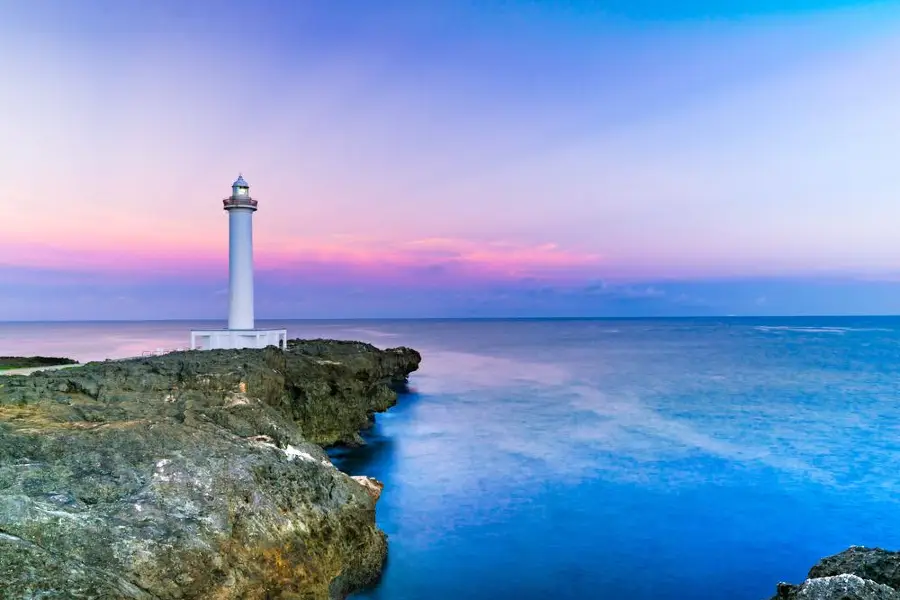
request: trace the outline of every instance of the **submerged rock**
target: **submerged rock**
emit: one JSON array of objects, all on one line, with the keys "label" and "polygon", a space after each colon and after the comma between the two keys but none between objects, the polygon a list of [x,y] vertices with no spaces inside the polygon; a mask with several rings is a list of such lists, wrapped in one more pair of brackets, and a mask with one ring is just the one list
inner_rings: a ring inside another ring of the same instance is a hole
[{"label": "submerged rock", "polygon": [[397,402],[391,388],[417,368],[421,356],[407,348],[381,351],[367,344],[294,340],[285,353],[277,349],[175,353],[142,359],[93,363],[73,369],[7,377],[0,384],[0,598],[132,598],[137,599],[338,598],[378,577],[385,557],[386,538],[374,523],[374,499],[371,491],[334,467],[320,446],[354,438],[376,413]]},{"label": "submerged rock", "polygon": [[774,600],[900,600],[900,553],[888,551],[878,548],[869,548],[854,546],[840,553],[823,559],[810,570],[807,581],[800,585],[780,583]]}]

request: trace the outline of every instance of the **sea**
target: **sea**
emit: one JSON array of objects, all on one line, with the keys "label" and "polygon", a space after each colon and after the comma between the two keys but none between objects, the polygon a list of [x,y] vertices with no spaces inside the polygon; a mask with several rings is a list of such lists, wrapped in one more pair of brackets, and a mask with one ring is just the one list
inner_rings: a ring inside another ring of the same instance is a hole
[{"label": "sea", "polygon": [[[348,473],[374,476],[387,484],[377,506],[377,522],[389,537],[389,557],[382,581],[354,598],[385,600],[506,599],[763,600],[772,596],[778,581],[801,582],[816,560],[856,544],[900,549],[900,435],[900,317],[525,320],[270,321],[259,326],[288,328],[290,336],[365,340],[383,348],[404,345],[418,349],[425,358],[396,407],[378,416],[364,448],[331,452],[334,462]],[[83,361],[130,356],[187,345],[189,328],[209,328],[210,322],[0,323],[0,355],[66,355]]]}]

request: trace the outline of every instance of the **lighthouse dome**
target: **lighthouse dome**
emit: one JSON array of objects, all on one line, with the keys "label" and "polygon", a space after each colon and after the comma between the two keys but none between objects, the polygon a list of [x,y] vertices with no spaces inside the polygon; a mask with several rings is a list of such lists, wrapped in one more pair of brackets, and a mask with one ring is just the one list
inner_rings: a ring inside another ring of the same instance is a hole
[{"label": "lighthouse dome", "polygon": [[240,176],[234,182],[231,187],[249,187],[249,184],[243,179],[242,175],[238,175]]}]

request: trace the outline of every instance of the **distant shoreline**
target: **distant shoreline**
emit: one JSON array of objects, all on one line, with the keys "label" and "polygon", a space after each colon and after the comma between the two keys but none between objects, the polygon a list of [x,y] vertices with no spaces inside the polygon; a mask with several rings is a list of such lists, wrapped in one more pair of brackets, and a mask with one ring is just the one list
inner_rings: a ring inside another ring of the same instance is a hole
[{"label": "distant shoreline", "polygon": [[48,371],[66,369],[84,366],[79,363],[72,364],[52,365],[32,367],[0,367],[0,376],[27,375],[41,371]]},{"label": "distant shoreline", "polygon": [[65,357],[29,356],[31,357],[0,356],[0,375],[27,375],[40,370],[54,370],[62,368],[68,368],[76,366],[81,366],[79,362],[73,359]]},{"label": "distant shoreline", "polygon": [[[710,321],[723,320],[734,321],[757,320],[784,320],[789,319],[804,320],[833,319],[900,319],[900,314],[836,314],[756,315],[721,314],[717,315],[651,315],[629,316],[510,316],[458,317],[341,317],[319,318],[272,318],[256,319],[261,323],[355,323],[392,322],[527,322],[576,321]],[[0,320],[0,325],[81,324],[198,323],[223,323],[221,319],[193,318],[180,318],[176,319],[99,319],[65,320]]]}]

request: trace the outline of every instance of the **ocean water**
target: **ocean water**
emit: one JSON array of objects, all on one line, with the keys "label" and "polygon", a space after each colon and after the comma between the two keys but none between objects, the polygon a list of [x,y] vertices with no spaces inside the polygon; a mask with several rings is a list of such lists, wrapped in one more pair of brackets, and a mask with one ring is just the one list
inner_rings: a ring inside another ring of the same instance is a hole
[{"label": "ocean water", "polygon": [[[761,318],[751,319],[279,322],[294,336],[362,339],[380,346],[410,345],[422,351],[425,360],[398,406],[379,416],[364,448],[331,453],[338,466],[352,473],[374,476],[387,484],[377,508],[377,521],[390,537],[389,560],[381,583],[356,598],[382,600],[519,598],[669,600],[761,600],[771,596],[779,580],[800,581],[817,559],[855,544],[900,547],[900,435],[900,318]],[[186,345],[187,330],[202,323],[149,322],[141,323],[0,324],[0,354],[62,354],[85,360],[138,355],[143,351]]]}]

